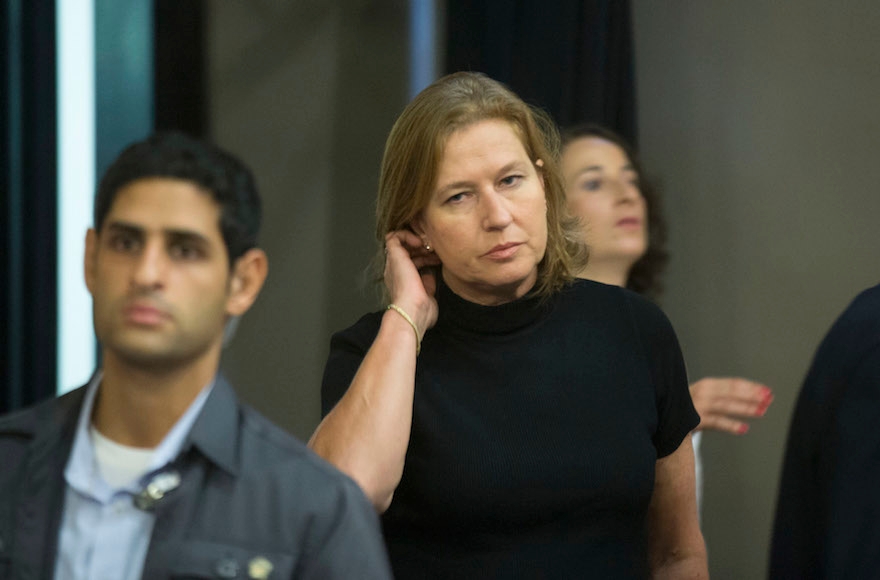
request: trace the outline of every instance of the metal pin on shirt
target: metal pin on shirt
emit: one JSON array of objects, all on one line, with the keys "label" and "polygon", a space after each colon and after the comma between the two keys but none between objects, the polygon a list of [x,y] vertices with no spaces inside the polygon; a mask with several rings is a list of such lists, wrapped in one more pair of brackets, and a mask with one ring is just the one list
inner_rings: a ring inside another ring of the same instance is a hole
[{"label": "metal pin on shirt", "polygon": [[137,508],[146,511],[151,511],[160,500],[164,498],[167,493],[175,489],[180,485],[181,479],[180,474],[176,471],[169,471],[156,474],[148,483],[142,492],[134,497],[134,503]]},{"label": "metal pin on shirt", "polygon": [[259,556],[254,558],[249,562],[248,571],[250,578],[261,580],[268,579],[274,567],[270,561],[264,557]]}]

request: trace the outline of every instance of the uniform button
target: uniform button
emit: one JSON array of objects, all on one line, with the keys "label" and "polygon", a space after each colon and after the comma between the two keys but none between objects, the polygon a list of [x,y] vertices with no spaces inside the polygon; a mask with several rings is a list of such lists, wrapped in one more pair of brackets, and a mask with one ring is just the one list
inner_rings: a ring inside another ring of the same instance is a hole
[{"label": "uniform button", "polygon": [[238,576],[239,566],[235,560],[227,558],[228,559],[223,559],[217,562],[215,569],[215,571],[220,578],[235,578]]}]

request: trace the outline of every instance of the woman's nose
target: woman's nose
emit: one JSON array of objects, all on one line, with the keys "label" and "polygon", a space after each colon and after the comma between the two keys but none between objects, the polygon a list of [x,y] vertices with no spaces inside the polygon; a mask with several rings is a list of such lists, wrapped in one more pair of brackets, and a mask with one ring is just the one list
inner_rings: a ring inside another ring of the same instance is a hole
[{"label": "woman's nose", "polygon": [[617,180],[613,186],[618,201],[625,202],[635,201],[640,197],[641,193],[637,186],[627,181]]},{"label": "woman's nose", "polygon": [[485,212],[483,222],[484,229],[500,229],[505,227],[511,223],[512,219],[512,214],[508,206],[509,202],[506,198],[493,190],[484,193],[481,198],[481,204]]}]

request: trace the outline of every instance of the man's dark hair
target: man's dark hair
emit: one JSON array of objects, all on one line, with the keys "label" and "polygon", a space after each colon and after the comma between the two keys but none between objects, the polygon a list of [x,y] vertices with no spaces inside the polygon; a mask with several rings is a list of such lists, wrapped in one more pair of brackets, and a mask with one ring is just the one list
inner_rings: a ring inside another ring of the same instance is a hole
[{"label": "man's dark hair", "polygon": [[161,132],[128,146],[116,159],[103,176],[98,189],[94,207],[94,227],[99,233],[119,190],[132,182],[147,178],[169,178],[185,180],[205,190],[221,208],[220,227],[231,265],[248,250],[256,247],[261,218],[261,202],[252,173],[239,159],[215,146],[179,132]]}]

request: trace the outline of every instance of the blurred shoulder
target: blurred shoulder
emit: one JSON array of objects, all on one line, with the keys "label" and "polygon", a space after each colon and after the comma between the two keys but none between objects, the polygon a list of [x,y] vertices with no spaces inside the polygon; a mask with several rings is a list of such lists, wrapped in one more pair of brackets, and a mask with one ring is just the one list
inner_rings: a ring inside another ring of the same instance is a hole
[{"label": "blurred shoulder", "polygon": [[304,442],[280,427],[247,404],[241,404],[241,468],[244,473],[257,474],[262,480],[267,478],[283,481],[286,486],[307,490],[311,497],[329,494],[332,496],[342,492],[346,494],[356,490],[359,495],[361,490],[351,479],[308,448]]},{"label": "blurred shoulder", "polygon": [[848,359],[857,358],[880,347],[880,284],[862,291],[854,298],[843,312],[838,317],[824,338],[817,353],[817,358],[827,359],[831,358]]},{"label": "blurred shoulder", "polygon": [[843,313],[842,318],[849,318],[869,321],[880,325],[880,283],[861,292],[856,296]]},{"label": "blurred shoulder", "polygon": [[69,420],[77,414],[84,398],[86,387],[81,387],[58,397],[53,397],[0,417],[0,436],[10,436],[31,437],[40,429]]}]

